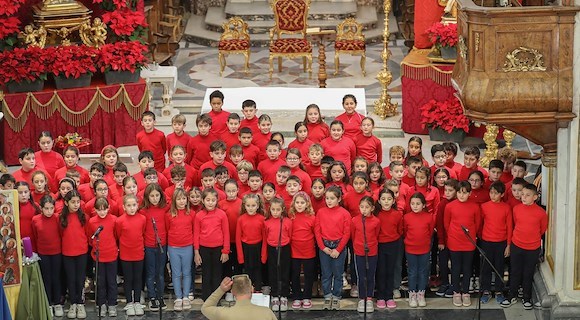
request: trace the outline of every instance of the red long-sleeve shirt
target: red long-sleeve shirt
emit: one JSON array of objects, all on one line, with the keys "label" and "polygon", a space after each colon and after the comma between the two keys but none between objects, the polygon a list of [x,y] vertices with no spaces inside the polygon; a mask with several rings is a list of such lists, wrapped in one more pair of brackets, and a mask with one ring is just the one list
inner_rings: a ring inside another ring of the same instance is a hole
[{"label": "red long-sleeve shirt", "polygon": [[441,198],[440,197],[438,188],[434,186],[423,186],[421,187],[417,185],[410,187],[407,191],[405,198],[406,204],[406,213],[411,212],[410,201],[411,196],[415,193],[418,192],[422,193],[425,197],[426,203],[427,201],[426,211],[434,215],[436,214],[436,210],[439,204]]},{"label": "red long-sleeve shirt", "polygon": [[144,208],[139,211],[146,219],[145,233],[144,237],[145,241],[145,247],[152,248],[157,247],[157,243],[155,235],[155,231],[153,225],[153,219],[155,219],[155,223],[157,228],[157,233],[162,246],[165,246],[167,243],[167,231],[168,227],[166,221],[166,217],[171,206],[167,205],[162,208],[156,206],[152,206],[148,208]]},{"label": "red long-sleeve shirt", "polygon": [[[68,223],[66,228],[64,228],[59,224],[62,243],[61,246],[63,255],[72,257],[82,255],[88,253],[88,238],[86,234],[86,222],[84,227],[81,223],[76,212],[72,212],[74,213],[69,213],[67,219]],[[88,222],[89,218],[85,215],[85,221]]]},{"label": "red long-sleeve shirt", "polygon": [[298,167],[293,167],[295,168],[291,168],[291,175],[294,175],[298,177],[301,181],[302,186],[302,190],[309,194],[311,193],[312,181],[311,177],[309,176],[307,172],[304,171]]},{"label": "red long-sleeve shirt", "polygon": [[305,170],[307,173],[311,178],[311,179],[320,178],[325,178],[322,173],[320,164],[315,166],[316,165],[313,165],[309,162],[305,163],[304,164]]},{"label": "red long-sleeve shirt", "polygon": [[[133,175],[132,175],[136,182],[139,191],[141,191],[145,189],[147,185],[143,171],[138,172]],[[158,183],[163,190],[164,190],[169,187],[169,183],[167,179],[161,172],[162,171],[157,171],[158,181]]]},{"label": "red long-sleeve shirt", "polygon": [[191,137],[188,133],[184,132],[182,132],[182,134],[178,136],[177,134],[173,133],[168,134],[166,138],[166,143],[167,153],[168,159],[171,155],[171,151],[173,147],[179,145],[183,147],[185,149]]},{"label": "red long-sleeve shirt", "polygon": [[276,184],[276,172],[282,165],[286,165],[285,161],[279,158],[275,160],[266,159],[260,162],[257,168],[262,174],[264,183],[269,182]]},{"label": "red long-sleeve shirt", "polygon": [[242,243],[249,244],[257,244],[263,240],[264,225],[265,219],[263,215],[259,214],[252,215],[244,214],[238,218],[236,226],[236,243],[238,262],[243,265],[245,259],[244,258]]},{"label": "red long-sleeve shirt", "polygon": [[243,156],[244,160],[248,161],[256,168],[259,162],[260,149],[256,146],[253,144],[249,144],[248,146],[244,146],[242,145]]},{"label": "red long-sleeve shirt", "polygon": [[344,135],[349,138],[354,139],[361,131],[360,127],[363,120],[365,116],[355,111],[354,113],[349,115],[345,112],[337,116],[336,116],[335,120],[339,120],[343,123],[344,127]]},{"label": "red long-sleeve shirt", "polygon": [[248,127],[249,128],[255,133],[258,129],[258,118],[256,115],[254,118],[250,119],[242,119],[240,123],[240,128]]},{"label": "red long-sleeve shirt", "polygon": [[313,209],[315,213],[319,213],[317,212],[322,208],[323,208],[327,207],[324,196],[323,196],[319,199],[318,199],[313,196],[312,195],[311,200]]},{"label": "red long-sleeve shirt", "polygon": [[90,180],[89,173],[86,169],[82,167],[77,164],[73,167],[70,168],[65,166],[66,167],[59,168],[54,174],[54,180],[57,182],[61,180],[66,177],[66,173],[70,170],[75,170],[79,172],[80,174],[80,180],[81,184],[88,183]]},{"label": "red long-sleeve shirt", "polygon": [[328,188],[331,186],[336,186],[341,188],[343,195],[344,195],[350,192],[354,192],[354,188],[349,184],[347,184],[341,181],[339,182],[331,181],[326,184],[326,188]]},{"label": "red long-sleeve shirt", "polygon": [[25,203],[19,203],[20,208],[19,211],[20,233],[21,238],[28,237],[32,238],[32,220],[35,215],[37,215],[37,211],[30,201],[26,201]]},{"label": "red long-sleeve shirt", "polygon": [[507,241],[507,245],[511,244],[513,228],[513,220],[512,209],[508,203],[488,201],[488,202],[481,204],[482,223],[481,232],[481,239],[486,241],[493,242]]},{"label": "red long-sleeve shirt", "polygon": [[165,134],[161,131],[154,128],[153,131],[148,133],[143,130],[137,133],[136,139],[138,148],[140,152],[147,150],[153,152],[154,167],[158,172],[162,172],[165,168],[165,161],[166,163],[165,155],[167,151],[166,139]]},{"label": "red long-sleeve shirt", "polygon": [[478,171],[482,172],[484,176],[484,179],[488,177],[488,172],[483,167],[479,166],[476,167],[478,168],[468,168],[463,165],[458,173],[458,179],[459,181],[463,181],[468,180],[470,173],[477,170]]},{"label": "red long-sleeve shirt", "polygon": [[402,179],[402,183],[404,183],[410,187],[414,187],[416,184],[416,182],[415,177],[411,177],[407,174],[405,174]]},{"label": "red long-sleeve shirt", "polygon": [[[96,211],[94,207],[97,197],[93,198],[89,201],[84,204],[83,208],[83,212],[85,212],[89,218],[91,218],[97,215]],[[109,211],[108,213],[115,216],[119,216],[118,206],[117,202],[111,199],[111,197],[108,197],[107,199],[109,206]]]},{"label": "red long-sleeve shirt", "polygon": [[192,209],[187,215],[185,208],[181,210],[177,210],[177,214],[174,218],[170,212],[166,216],[166,224],[168,232],[167,240],[169,246],[176,247],[184,247],[188,246],[193,245],[194,240],[195,224],[195,213]]},{"label": "red long-sleeve shirt", "polygon": [[439,169],[440,168],[446,168],[449,173],[449,178],[452,179],[457,179],[457,174],[455,171],[448,168],[444,166],[442,167],[437,167],[435,164],[430,167],[431,173],[431,181],[433,185],[435,176],[434,178],[435,171]]},{"label": "red long-sleeve shirt", "polygon": [[58,214],[53,214],[49,219],[43,215],[37,215],[32,218],[32,239],[33,247],[36,248],[37,253],[43,255],[55,255],[61,253],[61,239],[59,229],[60,222]]},{"label": "red long-sleeve shirt", "polygon": [[360,201],[363,197],[368,196],[372,196],[372,192],[365,190],[361,193],[357,192],[353,190],[346,193],[343,197],[343,207],[350,213],[351,217],[355,217],[361,215],[360,209],[359,207]]},{"label": "red long-sleeve shirt", "polygon": [[317,244],[320,250],[325,248],[323,241],[323,239],[333,241],[340,240],[339,244],[336,250],[342,252],[348,241],[350,236],[350,227],[352,218],[348,212],[348,211],[341,207],[336,206],[332,208],[324,207],[320,209],[316,214],[315,225],[315,235]]},{"label": "red long-sleeve shirt", "polygon": [[236,236],[237,221],[240,215],[241,208],[242,204],[242,200],[240,198],[236,198],[233,200],[227,200],[227,198],[218,202],[218,207],[226,213],[228,220],[230,238],[230,242],[235,242]]},{"label": "red long-sleeve shirt", "polygon": [[28,183],[31,192],[35,190],[34,184],[32,182],[32,176],[34,172],[39,171],[44,172],[48,179],[47,184],[50,188],[50,190],[57,190],[57,186],[54,180],[50,174],[44,169],[36,165],[36,167],[29,171],[25,171],[21,169],[16,170],[13,174],[16,182],[23,181]]},{"label": "red long-sleeve shirt", "polygon": [[329,127],[326,123],[322,122],[320,123],[307,123],[306,126],[308,130],[308,136],[307,134],[308,139],[312,141],[314,143],[318,143],[324,139],[330,136],[330,131]]},{"label": "red long-sleeve shirt", "polygon": [[469,200],[474,202],[480,204],[480,205],[486,202],[490,201],[489,190],[488,190],[484,188],[480,188],[478,189],[472,189],[471,193],[469,197]]},{"label": "red long-sleeve shirt", "polygon": [[391,242],[399,240],[403,233],[403,215],[402,211],[391,208],[389,211],[381,210],[378,215],[378,219],[380,220],[380,232],[378,236],[378,243],[384,243]]},{"label": "red long-sleeve shirt", "polygon": [[139,261],[144,260],[144,237],[146,221],[145,215],[137,214],[132,215],[124,214],[117,219],[115,229],[119,242],[120,259],[124,261]]},{"label": "red long-sleeve shirt", "polygon": [[223,254],[230,254],[229,224],[227,216],[223,210],[217,208],[209,212],[204,209],[198,212],[195,217],[194,232],[194,247],[197,251],[202,246],[212,248],[223,246],[222,251]]},{"label": "red long-sleeve shirt", "polygon": [[309,147],[315,143],[310,140],[310,139],[306,138],[305,140],[301,142],[297,139],[294,140],[288,145],[288,149],[295,148],[299,150],[303,162],[307,162],[308,161],[304,161],[308,159]]},{"label": "red long-sleeve shirt", "polygon": [[230,114],[230,112],[223,110],[219,111],[221,112],[216,112],[212,110],[206,114],[212,119],[212,125],[210,131],[210,132],[216,136],[221,135],[227,132],[228,130],[227,126],[228,118]]},{"label": "red long-sleeve shirt", "polygon": [[39,193],[35,190],[36,191],[33,191],[31,189],[30,196],[37,206],[40,206],[40,201],[45,195],[52,196],[54,196],[48,191],[47,191]]},{"label": "red long-sleeve shirt", "polygon": [[381,221],[373,215],[364,218],[364,230],[363,227],[363,216],[357,216],[352,218],[351,231],[351,237],[355,255],[361,256],[365,256],[364,247],[364,236],[366,233],[366,240],[369,251],[368,256],[374,256],[378,255],[378,238],[380,233]]},{"label": "red long-sleeve shirt", "polygon": [[208,135],[204,136],[198,134],[190,138],[186,149],[187,151],[187,156],[186,160],[191,166],[197,170],[204,163],[211,160],[210,153],[210,144],[217,139],[213,134],[209,133]]},{"label": "red long-sleeve shirt", "polygon": [[350,176],[352,164],[356,156],[356,147],[354,142],[346,134],[341,139],[337,141],[330,137],[324,139],[320,143],[323,148],[325,155],[333,157],[335,161],[342,161],[346,167],[348,176],[349,174]]},{"label": "red long-sleeve shirt", "polygon": [[[237,168],[231,163],[227,161],[224,161],[221,165],[225,167],[228,171],[230,178],[238,180]],[[199,169],[199,172],[203,172],[202,171],[207,168],[210,168],[214,170],[220,165],[216,163],[212,160],[210,160],[202,165]]]},{"label": "red long-sleeve shirt", "polygon": [[[186,172],[184,186],[187,187],[191,188],[193,186],[198,186],[200,185],[199,181],[198,172],[196,169],[189,165],[183,162],[183,166]],[[174,162],[172,164],[167,167],[162,173],[165,178],[170,186],[174,184],[171,181],[171,171],[175,166]]]},{"label": "red long-sleeve shirt", "polygon": [[445,208],[450,201],[446,198],[444,198],[440,201],[436,214],[436,226],[437,232],[438,244],[445,245],[446,245],[447,241],[447,236],[444,224]]},{"label": "red long-sleeve shirt", "polygon": [[267,143],[269,142],[272,134],[271,132],[266,133],[268,134],[263,134],[260,130],[256,130],[253,134],[252,139],[252,144],[254,144],[259,150],[258,162],[267,159],[266,150]]},{"label": "red long-sleeve shirt", "polygon": [[87,202],[95,198],[95,193],[92,185],[89,181],[89,183],[81,184],[77,189],[80,195],[81,195],[81,199],[85,202]]},{"label": "red long-sleeve shirt", "polygon": [[[292,231],[292,220],[288,218],[283,218],[282,222],[279,218],[274,218],[272,217],[264,222],[264,232],[262,246],[262,251],[261,255],[262,259],[262,264],[266,262],[268,257],[267,248],[268,246],[277,247],[279,242],[280,241],[280,245],[283,246],[289,245],[291,241]],[[282,228],[282,233],[281,241],[280,238],[280,230]]]},{"label": "red long-sleeve shirt", "polygon": [[481,210],[479,204],[470,201],[462,202],[455,200],[445,206],[444,219],[444,224],[447,235],[447,245],[450,251],[471,251],[475,250],[475,246],[469,241],[461,227],[463,226],[468,229],[470,237],[474,240],[476,239],[476,235],[479,230],[481,222]]},{"label": "red long-sleeve shirt", "polygon": [[540,247],[541,243],[541,236],[546,232],[548,224],[548,217],[544,209],[535,204],[530,205],[520,204],[513,208],[513,212],[514,228],[512,238],[512,243],[520,248],[527,250],[534,250]]},{"label": "red long-sleeve shirt", "polygon": [[292,219],[291,252],[291,257],[299,259],[310,259],[316,257],[316,247],[314,230],[315,224],[315,216],[309,214],[303,213],[296,213],[295,217]]},{"label": "red long-sleeve shirt", "polygon": [[463,165],[452,160],[451,162],[447,162],[445,163],[445,167],[450,171],[454,171],[458,177]]},{"label": "red long-sleeve shirt", "polygon": [[52,150],[48,152],[39,151],[35,152],[36,166],[44,169],[49,174],[49,178],[54,178],[54,175],[57,170],[66,166],[62,155]]},{"label": "red long-sleeve shirt", "polygon": [[435,224],[434,216],[426,211],[415,213],[414,212],[405,214],[403,218],[404,226],[404,231],[405,239],[404,237],[405,251],[408,253],[418,255],[426,254],[430,251],[431,245],[431,238]]},{"label": "red long-sleeve shirt", "polygon": [[375,135],[365,136],[362,132],[356,136],[354,140],[356,147],[356,156],[365,158],[369,163],[374,162],[382,163],[382,143]]},{"label": "red long-sleeve shirt", "polygon": [[117,218],[110,214],[108,214],[103,218],[97,215],[89,219],[87,226],[87,236],[92,246],[91,255],[96,262],[96,238],[92,240],[90,238],[95,232],[99,226],[103,226],[103,228],[99,235],[99,261],[104,263],[116,261],[118,257],[118,252],[117,239],[115,230]]}]

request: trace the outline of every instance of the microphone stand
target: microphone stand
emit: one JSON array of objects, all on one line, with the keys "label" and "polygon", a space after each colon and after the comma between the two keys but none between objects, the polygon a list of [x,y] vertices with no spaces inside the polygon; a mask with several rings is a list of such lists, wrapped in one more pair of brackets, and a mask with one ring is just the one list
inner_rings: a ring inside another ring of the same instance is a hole
[{"label": "microphone stand", "polygon": [[[364,282],[364,310],[363,319],[367,320],[367,314],[368,284],[369,262],[368,258],[369,248],[368,246],[366,232],[365,219],[364,215],[361,214],[362,218],[363,238],[364,249],[365,265],[365,275],[363,280]],[[359,294],[360,292],[360,287],[359,289]],[[354,254],[354,249],[353,252]],[[355,259],[356,261],[356,256]]]},{"label": "microphone stand", "polygon": [[96,260],[95,271],[95,301],[97,305],[98,319],[101,320],[101,310],[102,306],[98,302],[98,295],[99,275],[99,255],[100,257],[99,242],[100,236],[101,235],[97,234],[95,236],[96,240],[95,247],[95,256]]},{"label": "microphone stand", "polygon": [[[462,225],[461,228],[468,239],[476,248],[479,252],[481,257],[485,258],[480,260],[480,276],[479,278],[481,282],[482,277],[482,273],[484,261],[490,266],[497,277],[497,279],[503,283],[505,288],[505,282],[502,275],[500,273],[491,262],[481,247],[477,245],[476,241],[473,239],[469,233],[469,230]],[[479,320],[481,319],[481,299],[483,292],[481,289],[481,283],[480,285],[480,289],[478,301],[476,310],[477,318]]]},{"label": "microphone stand", "polygon": [[279,304],[278,311],[278,316],[279,320],[283,319],[282,318],[281,303],[281,290],[282,286],[281,273],[281,245],[282,237],[283,225],[283,221],[284,217],[282,215],[280,218],[280,228],[278,241],[277,250],[277,276],[278,284],[277,282],[278,288],[278,300]]},{"label": "microphone stand", "polygon": [[[158,265],[161,259],[161,255],[165,253],[164,252],[159,235],[158,236],[158,231],[155,220],[156,219],[152,218],[152,223],[155,237],[158,250],[158,257],[156,265],[157,263]],[[163,310],[162,305],[163,298],[162,297],[162,290],[165,288],[158,288],[157,292],[157,299],[159,306],[159,319],[161,320],[162,318],[162,314]],[[157,285],[157,287],[159,287],[159,278],[157,272],[155,275],[155,282]],[[164,266],[159,266],[159,268],[164,268]]]}]

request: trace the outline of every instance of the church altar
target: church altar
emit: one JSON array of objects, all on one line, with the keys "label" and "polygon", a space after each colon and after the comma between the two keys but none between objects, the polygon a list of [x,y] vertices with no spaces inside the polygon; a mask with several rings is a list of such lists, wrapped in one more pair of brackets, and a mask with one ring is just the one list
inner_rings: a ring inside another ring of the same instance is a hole
[{"label": "church altar", "polygon": [[36,149],[38,137],[41,131],[49,130],[55,137],[71,132],[78,132],[81,136],[92,139],[92,144],[83,149],[82,153],[100,153],[102,148],[109,143],[118,147],[136,144],[135,136],[140,127],[140,116],[148,108],[149,98],[148,87],[143,79],[139,83],[110,85],[94,80],[91,87],[61,90],[56,90],[47,86],[44,91],[32,93],[4,94],[0,99],[5,119],[0,123],[3,143],[2,150],[4,162],[9,165],[19,165],[17,154],[22,148],[29,147]]}]

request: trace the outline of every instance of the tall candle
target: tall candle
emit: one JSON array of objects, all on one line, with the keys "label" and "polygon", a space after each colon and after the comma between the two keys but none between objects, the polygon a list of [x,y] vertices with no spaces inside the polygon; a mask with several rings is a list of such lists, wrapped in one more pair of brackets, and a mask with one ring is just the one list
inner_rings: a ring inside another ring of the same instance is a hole
[{"label": "tall candle", "polygon": [[23,243],[25,256],[29,258],[32,257],[33,253],[32,245],[31,240],[29,237],[25,237],[21,239]]}]

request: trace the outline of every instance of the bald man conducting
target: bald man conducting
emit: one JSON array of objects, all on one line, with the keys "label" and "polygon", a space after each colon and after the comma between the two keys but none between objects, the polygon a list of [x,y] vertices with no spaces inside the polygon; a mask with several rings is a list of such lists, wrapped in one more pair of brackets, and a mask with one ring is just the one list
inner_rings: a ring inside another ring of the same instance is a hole
[{"label": "bald man conducting", "polygon": [[[247,275],[239,275],[232,278],[227,277],[223,279],[220,285],[204,303],[201,309],[202,314],[210,320],[277,320],[274,314],[269,308],[251,304],[251,300],[253,288],[251,281]],[[236,301],[235,305],[231,307],[218,307],[217,305],[222,296],[231,289]]]}]

